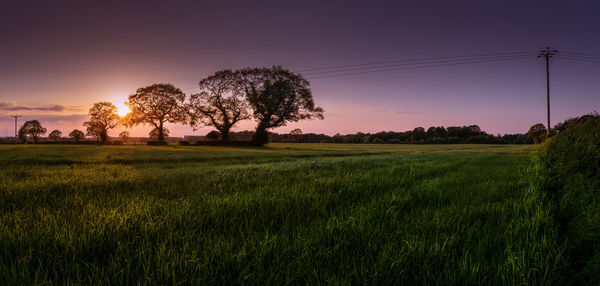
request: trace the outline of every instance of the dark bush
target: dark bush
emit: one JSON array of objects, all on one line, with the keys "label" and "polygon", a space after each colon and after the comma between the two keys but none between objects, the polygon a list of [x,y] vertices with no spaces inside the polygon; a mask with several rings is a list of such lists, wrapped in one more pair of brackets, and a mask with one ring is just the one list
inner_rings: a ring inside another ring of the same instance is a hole
[{"label": "dark bush", "polygon": [[159,146],[168,145],[168,143],[164,141],[149,141],[145,144],[153,146]]},{"label": "dark bush", "polygon": [[556,207],[556,217],[568,248],[567,255],[575,284],[586,285],[600,285],[600,245],[597,241],[600,237],[600,118],[594,118],[582,124],[568,128],[548,140],[546,148],[543,153],[541,162],[545,175],[545,188]]},{"label": "dark bush", "polygon": [[178,142],[180,144],[178,145],[187,146],[191,144],[190,141],[186,141],[183,140]]}]

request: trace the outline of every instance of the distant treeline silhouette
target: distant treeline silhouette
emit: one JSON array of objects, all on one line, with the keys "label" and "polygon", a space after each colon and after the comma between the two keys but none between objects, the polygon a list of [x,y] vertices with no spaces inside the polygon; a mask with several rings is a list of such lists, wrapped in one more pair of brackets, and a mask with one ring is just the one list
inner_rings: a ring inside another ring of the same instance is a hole
[{"label": "distant treeline silhouette", "polygon": [[409,143],[420,144],[531,144],[535,142],[526,134],[508,134],[500,136],[494,136],[483,131],[476,125],[453,127],[432,127],[425,129],[422,127],[418,127],[412,130],[403,132],[385,131],[374,133],[364,133],[360,132],[353,134],[348,134],[344,135],[338,134],[332,136],[311,133],[305,134],[279,134],[273,133],[271,137],[271,142],[294,142],[317,143],[370,143],[403,144]]},{"label": "distant treeline silhouette", "polygon": [[[478,125],[442,127],[443,126],[425,128],[419,127],[404,132],[386,131],[374,133],[362,133],[329,135],[312,133],[304,133],[299,129],[295,129],[286,134],[273,132],[268,134],[268,141],[275,143],[348,143],[361,144],[365,143],[378,144],[515,144],[530,144],[543,142],[547,137],[547,131],[543,124],[539,123],[532,126],[526,134],[515,134],[493,135],[481,130]],[[47,130],[36,120],[32,120],[25,123],[19,133],[23,142],[28,142],[42,144],[97,144],[96,139],[85,139],[83,132],[76,129],[71,132],[68,138],[61,137],[62,133],[58,130],[52,131],[48,137],[40,137],[40,132]],[[178,137],[168,137],[168,131],[165,127],[164,141],[169,142],[178,142],[182,145],[228,145],[243,146],[252,145],[251,139],[255,136],[254,131],[247,131],[229,132],[227,141],[221,140],[220,133],[214,130],[209,132],[204,136],[193,136],[184,138]],[[123,131],[116,137],[108,137],[104,144],[118,145],[125,144],[148,144],[153,145],[160,144],[156,140],[156,132],[150,132],[151,137],[130,137],[129,132]],[[566,130],[583,124],[592,119],[600,117],[596,112],[582,116],[570,118],[557,124],[551,129],[550,136],[558,134]],[[0,138],[0,143],[14,143],[13,138]],[[30,140],[26,135],[28,131],[32,134]]]}]

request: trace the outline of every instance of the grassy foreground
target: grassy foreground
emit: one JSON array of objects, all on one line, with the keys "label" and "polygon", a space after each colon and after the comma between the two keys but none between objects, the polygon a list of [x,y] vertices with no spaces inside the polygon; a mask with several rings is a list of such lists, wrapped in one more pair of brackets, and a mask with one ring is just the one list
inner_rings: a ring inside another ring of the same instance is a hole
[{"label": "grassy foreground", "polygon": [[562,253],[564,246],[557,242],[554,223],[543,195],[534,188],[528,170],[535,146],[273,144],[266,148],[102,146],[0,146],[0,284],[190,284],[238,284],[303,285],[336,284],[407,285],[420,284],[437,285],[520,284],[537,285],[560,284],[563,268]]}]

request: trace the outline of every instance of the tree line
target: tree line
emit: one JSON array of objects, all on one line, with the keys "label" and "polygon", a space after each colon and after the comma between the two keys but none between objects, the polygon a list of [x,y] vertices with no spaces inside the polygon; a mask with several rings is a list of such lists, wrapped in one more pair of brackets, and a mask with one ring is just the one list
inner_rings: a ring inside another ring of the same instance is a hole
[{"label": "tree line", "polygon": [[[102,144],[109,140],[108,132],[120,125],[127,127],[146,125],[153,127],[149,135],[159,143],[164,143],[170,131],[165,127],[165,123],[175,123],[188,125],[196,129],[202,127],[215,127],[221,141],[228,141],[231,130],[237,123],[243,120],[254,119],[257,123],[251,141],[253,145],[262,145],[268,142],[269,130],[283,126],[290,122],[314,118],[323,119],[324,109],[315,105],[309,82],[302,76],[284,69],[280,65],[269,68],[247,68],[239,70],[221,70],[201,80],[199,84],[200,92],[189,96],[189,101],[182,90],[169,83],[161,83],[139,88],[134,94],[130,94],[126,103],[130,111],[126,116],[120,117],[114,104],[110,102],[95,102],[89,111],[90,119],[83,124],[86,130],[85,134],[80,130],[74,130],[68,135],[75,141],[82,140],[86,135],[93,137]],[[26,121],[18,133],[22,141],[26,141],[28,135],[35,144],[39,137],[47,131],[37,120]],[[51,132],[49,139],[60,137],[62,133],[57,130]],[[121,132],[120,137],[129,135]]]}]

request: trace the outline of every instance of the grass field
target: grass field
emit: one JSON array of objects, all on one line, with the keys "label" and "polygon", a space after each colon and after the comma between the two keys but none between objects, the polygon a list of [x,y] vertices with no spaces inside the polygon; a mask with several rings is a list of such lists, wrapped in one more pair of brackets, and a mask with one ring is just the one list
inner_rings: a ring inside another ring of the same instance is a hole
[{"label": "grass field", "polygon": [[455,145],[390,145],[272,144],[265,148],[106,146],[0,146],[0,284],[128,284],[244,284],[277,285],[361,284],[380,285],[416,284],[439,285],[519,284],[534,285],[560,284],[564,265],[561,257],[564,246],[557,242],[554,223],[543,195],[534,188],[529,168],[536,146]]}]

